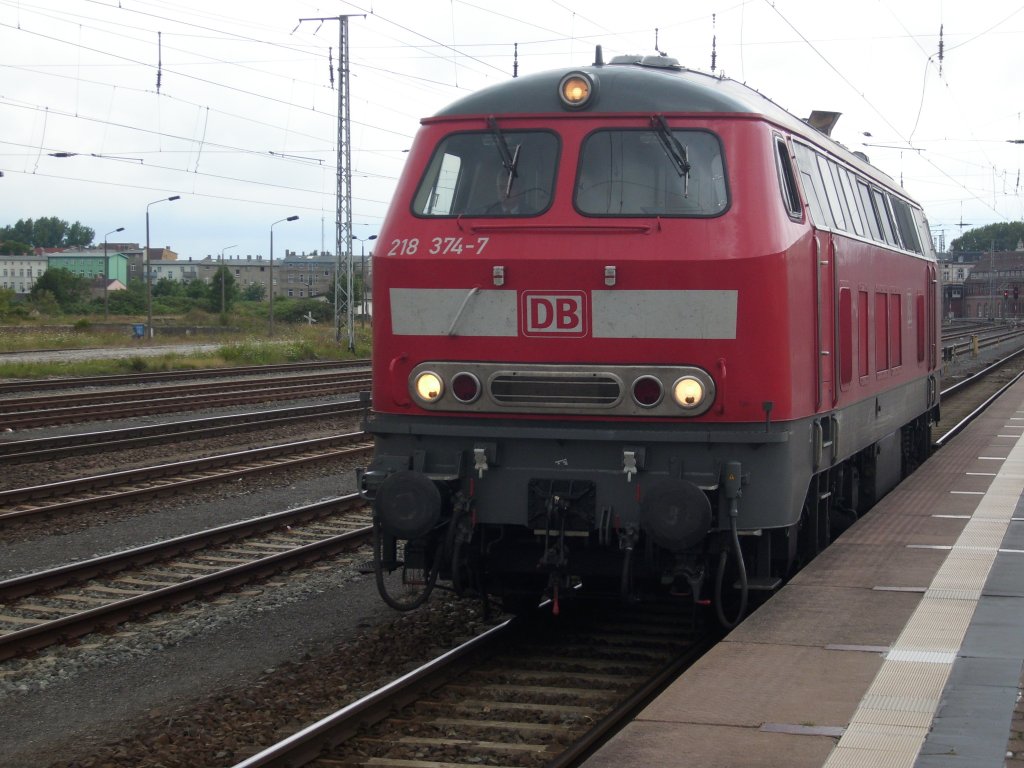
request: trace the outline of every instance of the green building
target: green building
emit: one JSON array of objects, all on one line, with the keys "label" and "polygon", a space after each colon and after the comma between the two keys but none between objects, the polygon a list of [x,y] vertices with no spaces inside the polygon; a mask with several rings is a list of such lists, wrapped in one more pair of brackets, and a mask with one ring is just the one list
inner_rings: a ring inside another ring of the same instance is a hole
[{"label": "green building", "polygon": [[117,280],[124,284],[128,282],[128,257],[119,252],[109,251],[106,256],[106,266],[104,262],[104,255],[102,250],[91,249],[86,251],[53,253],[48,255],[48,268],[62,268],[91,281],[105,276],[111,279]]}]

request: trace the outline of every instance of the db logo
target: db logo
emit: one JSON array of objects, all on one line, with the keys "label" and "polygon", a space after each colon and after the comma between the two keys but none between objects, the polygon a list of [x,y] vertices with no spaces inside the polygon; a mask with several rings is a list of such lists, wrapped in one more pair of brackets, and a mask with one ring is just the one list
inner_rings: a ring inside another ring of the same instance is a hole
[{"label": "db logo", "polygon": [[521,296],[522,310],[522,333],[526,336],[557,335],[573,337],[587,336],[589,325],[587,314],[586,294],[582,291],[549,293],[525,292]]}]

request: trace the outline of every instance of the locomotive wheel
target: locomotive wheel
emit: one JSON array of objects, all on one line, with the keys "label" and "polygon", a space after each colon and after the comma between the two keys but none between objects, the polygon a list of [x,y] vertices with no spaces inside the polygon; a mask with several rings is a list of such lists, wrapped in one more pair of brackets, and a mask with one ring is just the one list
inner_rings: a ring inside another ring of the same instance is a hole
[{"label": "locomotive wheel", "polygon": [[375,523],[373,534],[373,564],[379,594],[386,604],[399,611],[410,611],[424,604],[432,591],[437,579],[441,548],[438,548],[437,555],[429,569],[409,565],[406,560],[409,541],[385,536],[380,525]]}]

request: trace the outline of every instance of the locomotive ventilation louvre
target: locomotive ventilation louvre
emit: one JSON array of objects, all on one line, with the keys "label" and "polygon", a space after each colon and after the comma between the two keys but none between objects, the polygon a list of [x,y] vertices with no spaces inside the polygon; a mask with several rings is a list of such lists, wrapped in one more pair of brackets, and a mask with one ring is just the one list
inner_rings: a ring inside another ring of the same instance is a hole
[{"label": "locomotive ventilation louvre", "polygon": [[613,406],[621,400],[621,383],[616,377],[605,374],[568,374],[555,375],[502,373],[494,376],[490,383],[491,396],[494,402],[505,405],[555,406],[566,405]]}]

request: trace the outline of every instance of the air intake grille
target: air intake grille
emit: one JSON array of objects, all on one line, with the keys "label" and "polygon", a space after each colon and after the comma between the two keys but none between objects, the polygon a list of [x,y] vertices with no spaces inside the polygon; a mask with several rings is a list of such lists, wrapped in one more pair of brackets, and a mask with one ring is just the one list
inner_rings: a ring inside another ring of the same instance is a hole
[{"label": "air intake grille", "polygon": [[618,403],[621,397],[621,382],[615,377],[604,374],[520,374],[502,373],[493,377],[490,382],[490,390],[493,401],[499,404],[511,406],[558,406],[609,407]]}]

